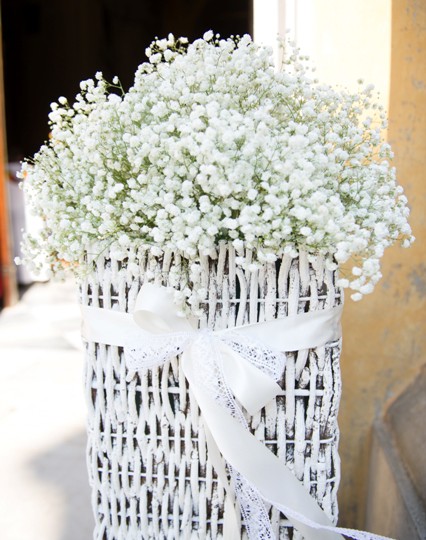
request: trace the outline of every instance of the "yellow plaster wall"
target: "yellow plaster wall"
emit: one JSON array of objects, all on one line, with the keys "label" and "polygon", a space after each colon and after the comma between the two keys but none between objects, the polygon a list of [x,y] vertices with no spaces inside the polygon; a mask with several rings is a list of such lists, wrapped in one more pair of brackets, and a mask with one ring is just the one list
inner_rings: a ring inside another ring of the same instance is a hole
[{"label": "yellow plaster wall", "polygon": [[387,137],[394,149],[399,180],[406,190],[412,209],[411,222],[417,241],[409,250],[394,247],[386,253],[383,263],[383,278],[372,295],[355,304],[347,296],[344,320],[344,348],[342,358],[343,396],[340,412],[342,475],[339,497],[341,525],[360,527],[364,525],[367,471],[373,421],[384,409],[387,403],[410,383],[426,360],[426,258],[425,254],[426,170],[426,1],[419,0],[298,0],[296,14],[293,20],[286,20],[284,25],[291,29],[302,49],[310,55],[317,67],[318,77],[323,81],[355,88],[358,77],[375,84],[390,115]]},{"label": "yellow plaster wall", "polygon": [[317,75],[320,80],[335,85],[346,87],[355,91],[358,87],[357,80],[362,79],[373,84],[379,93],[383,104],[387,106],[389,95],[391,28],[391,0],[296,0],[295,6],[283,21],[281,33],[287,28],[301,50],[308,55],[317,69]]}]

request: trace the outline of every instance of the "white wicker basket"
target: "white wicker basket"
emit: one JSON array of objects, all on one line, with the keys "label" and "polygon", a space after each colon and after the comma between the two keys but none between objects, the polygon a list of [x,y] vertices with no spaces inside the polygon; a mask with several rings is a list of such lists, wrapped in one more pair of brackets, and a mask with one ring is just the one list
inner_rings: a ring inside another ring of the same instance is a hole
[{"label": "white wicker basket", "polygon": [[[223,539],[224,490],[217,479],[209,458],[199,411],[180,369],[178,357],[159,369],[149,370],[126,383],[126,370],[122,348],[89,342],[86,348],[86,388],[89,411],[88,428],[88,463],[96,525],[94,540],[181,539]],[[282,459],[316,499],[333,522],[337,522],[337,491],[340,474],[337,415],[341,389],[339,360],[341,343],[337,341],[315,349],[289,353],[281,382],[284,393],[249,420],[250,428],[257,438]],[[266,264],[256,272],[245,272],[235,265],[235,249],[223,243],[216,259],[205,258],[202,262],[201,282],[208,290],[208,297],[199,326],[214,329],[232,327],[335,306],[343,301],[341,293],[334,285],[335,273],[326,270],[322,258],[310,264],[304,253],[294,260],[287,256],[276,263]],[[146,247],[136,255],[140,274],[135,279],[125,263],[104,256],[93,263],[93,270],[81,283],[81,301],[83,305],[132,311],[139,288],[145,280],[167,286],[170,267],[180,265],[180,258],[168,252],[159,257]],[[271,509],[271,522],[277,538],[299,540],[303,538],[277,510]]]}]

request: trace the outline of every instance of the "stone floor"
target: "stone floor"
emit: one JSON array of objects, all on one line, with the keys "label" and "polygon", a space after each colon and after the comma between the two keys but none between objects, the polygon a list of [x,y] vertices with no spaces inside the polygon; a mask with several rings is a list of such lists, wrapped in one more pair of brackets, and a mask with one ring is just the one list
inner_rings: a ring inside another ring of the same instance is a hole
[{"label": "stone floor", "polygon": [[83,358],[79,333],[79,311],[73,283],[37,283],[29,287],[18,304],[0,312],[0,438],[0,539],[5,540],[88,540],[92,537],[93,523],[85,460],[85,406],[83,390]]}]

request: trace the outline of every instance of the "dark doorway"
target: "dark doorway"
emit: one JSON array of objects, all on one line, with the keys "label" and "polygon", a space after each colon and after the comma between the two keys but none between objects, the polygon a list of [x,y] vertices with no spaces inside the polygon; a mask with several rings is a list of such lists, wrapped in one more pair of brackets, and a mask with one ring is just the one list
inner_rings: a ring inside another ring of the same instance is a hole
[{"label": "dark doorway", "polygon": [[35,153],[48,135],[47,117],[50,103],[62,95],[73,101],[81,80],[93,77],[96,71],[102,71],[108,80],[117,74],[126,89],[130,86],[137,66],[145,59],[145,49],[155,36],[164,37],[171,32],[176,36],[185,36],[192,40],[201,36],[206,30],[211,29],[225,37],[235,34],[252,33],[251,0],[26,0],[1,0],[3,32],[7,142],[10,162]]}]

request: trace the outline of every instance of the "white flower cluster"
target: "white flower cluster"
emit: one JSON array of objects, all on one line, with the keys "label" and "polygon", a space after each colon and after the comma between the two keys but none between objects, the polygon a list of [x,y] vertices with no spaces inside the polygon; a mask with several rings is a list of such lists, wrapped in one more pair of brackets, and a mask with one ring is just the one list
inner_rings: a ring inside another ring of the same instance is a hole
[{"label": "white flower cluster", "polygon": [[249,36],[224,40],[208,32],[190,45],[184,38],[157,39],[146,52],[149,60],[138,68],[133,87],[125,94],[116,79],[109,85],[98,72],[95,80],[81,82],[81,92],[72,106],[62,97],[51,107],[51,139],[31,161],[23,164],[22,176],[36,213],[44,217],[45,229],[41,238],[26,235],[26,263],[43,254],[55,273],[65,266],[81,265],[82,255],[94,242],[103,243],[124,257],[136,245],[147,244],[178,251],[193,265],[201,255],[211,254],[222,239],[233,243],[236,248],[252,248],[257,254],[257,263],[274,260],[283,253],[297,254],[298,250],[327,257],[330,265],[341,265],[354,255],[359,260],[350,279],[341,279],[341,285],[354,289],[354,300],[372,291],[381,274],[379,262],[385,248],[399,239],[407,247],[413,240],[408,222],[407,201],[395,179],[395,170],[390,166],[391,151],[380,135],[385,123],[385,114],[373,101],[372,87],[362,88],[355,94],[335,90],[310,78],[304,60],[294,48],[279,72],[273,68],[271,50],[253,43]]}]

